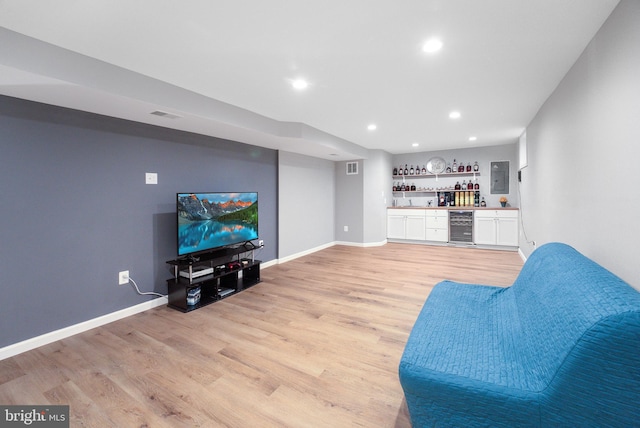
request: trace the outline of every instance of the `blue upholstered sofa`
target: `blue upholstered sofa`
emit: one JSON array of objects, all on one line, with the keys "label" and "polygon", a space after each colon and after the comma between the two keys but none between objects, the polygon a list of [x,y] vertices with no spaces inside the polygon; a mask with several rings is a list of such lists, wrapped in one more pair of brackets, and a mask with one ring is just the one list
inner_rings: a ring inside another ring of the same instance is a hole
[{"label": "blue upholstered sofa", "polygon": [[399,374],[413,426],[498,427],[625,427],[640,426],[640,293],[611,273],[567,245],[551,243],[540,247],[530,256],[513,285],[507,288],[443,281],[435,286],[423,307],[409,337],[400,363]]}]

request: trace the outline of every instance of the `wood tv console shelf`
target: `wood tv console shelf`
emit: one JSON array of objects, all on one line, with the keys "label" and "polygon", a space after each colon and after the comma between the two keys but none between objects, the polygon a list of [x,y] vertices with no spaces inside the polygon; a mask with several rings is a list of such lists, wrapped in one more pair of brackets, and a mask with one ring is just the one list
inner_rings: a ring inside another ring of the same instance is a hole
[{"label": "wood tv console shelf", "polygon": [[[173,267],[174,277],[167,280],[168,290],[168,306],[183,312],[188,312],[210,304],[241,291],[260,282],[260,261],[253,258],[254,250],[261,247],[249,247],[243,245],[235,248],[226,248],[198,255],[197,257],[171,260],[165,262]],[[241,255],[251,253],[251,258],[241,258]]]}]

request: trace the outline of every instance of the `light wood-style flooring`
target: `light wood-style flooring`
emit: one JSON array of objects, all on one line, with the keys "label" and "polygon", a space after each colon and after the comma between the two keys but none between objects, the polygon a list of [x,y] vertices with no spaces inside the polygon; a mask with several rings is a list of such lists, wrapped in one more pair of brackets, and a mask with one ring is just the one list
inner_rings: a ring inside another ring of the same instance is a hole
[{"label": "light wood-style flooring", "polygon": [[262,282],[239,294],[187,314],[162,306],[1,361],[0,366],[0,404],[70,404],[71,427],[410,427],[397,368],[410,330],[432,287],[442,279],[494,285],[511,285],[523,263],[516,252],[389,243],[383,246],[370,248],[335,246],[261,271]]}]

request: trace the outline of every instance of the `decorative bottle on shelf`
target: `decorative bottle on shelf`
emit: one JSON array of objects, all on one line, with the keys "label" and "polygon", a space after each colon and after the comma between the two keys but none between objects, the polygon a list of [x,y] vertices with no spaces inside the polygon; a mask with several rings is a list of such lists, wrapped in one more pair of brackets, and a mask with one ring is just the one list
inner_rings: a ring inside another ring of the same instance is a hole
[{"label": "decorative bottle on shelf", "polygon": [[406,163],[404,169],[404,174],[405,176],[408,175],[409,171]]},{"label": "decorative bottle on shelf", "polygon": [[486,202],[484,197],[482,197],[480,204],[481,207],[486,207]]},{"label": "decorative bottle on shelf", "polygon": [[472,167],[470,162],[469,162],[466,167],[466,172],[470,172],[472,171]]},{"label": "decorative bottle on shelf", "polygon": [[409,171],[409,175],[414,175],[414,168],[412,164]]},{"label": "decorative bottle on shelf", "polygon": [[467,185],[466,180],[463,180],[463,182],[461,186],[461,190],[463,190],[467,189]]},{"label": "decorative bottle on shelf", "polygon": [[464,164],[461,161],[458,167],[457,172],[464,172],[465,170]]},{"label": "decorative bottle on shelf", "polygon": [[474,188],[474,186],[472,182],[470,181],[472,180],[470,180],[467,185],[467,189],[469,190],[473,190]]},{"label": "decorative bottle on shelf", "polygon": [[393,174],[394,176],[398,175],[398,169],[399,168],[395,167],[393,169]]},{"label": "decorative bottle on shelf", "polygon": [[400,187],[400,191],[404,191],[403,192],[406,190],[405,185],[403,182]]},{"label": "decorative bottle on shelf", "polygon": [[427,173],[425,165],[424,164],[421,170],[421,174],[423,175],[426,175]]},{"label": "decorative bottle on shelf", "polygon": [[477,161],[475,161],[473,166],[473,170],[474,172],[478,172],[479,170],[479,166]]},{"label": "decorative bottle on shelf", "polygon": [[398,175],[402,176],[403,174],[403,169],[401,165],[400,168],[398,170]]},{"label": "decorative bottle on shelf", "polygon": [[394,192],[397,191],[397,186],[395,182],[394,181],[392,189]]},{"label": "decorative bottle on shelf", "polygon": [[474,185],[474,190],[479,190],[480,186],[478,182],[476,180],[476,183]]},{"label": "decorative bottle on shelf", "polygon": [[474,205],[475,207],[479,207],[480,205],[480,193],[479,191],[475,191],[474,194]]},{"label": "decorative bottle on shelf", "polygon": [[448,163],[446,169],[446,173],[451,173],[452,171],[451,165],[452,164]]},{"label": "decorative bottle on shelf", "polygon": [[411,186],[410,190],[412,191],[416,191],[416,187],[415,183],[412,183]]},{"label": "decorative bottle on shelf", "polygon": [[457,172],[458,165],[457,164],[456,159],[454,159],[453,162],[452,168],[452,172]]}]

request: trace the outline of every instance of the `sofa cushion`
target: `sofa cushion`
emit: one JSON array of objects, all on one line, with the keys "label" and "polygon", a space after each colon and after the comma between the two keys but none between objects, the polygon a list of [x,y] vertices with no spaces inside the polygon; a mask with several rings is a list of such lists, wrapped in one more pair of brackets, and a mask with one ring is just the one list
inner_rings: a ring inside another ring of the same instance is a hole
[{"label": "sofa cushion", "polygon": [[[400,378],[414,425],[421,425],[418,421],[436,421],[443,426],[466,426],[470,420],[482,421],[481,426],[524,426],[532,421],[539,421],[539,408],[534,390],[538,385],[532,385],[530,376],[523,366],[523,360],[513,336],[513,330],[520,330],[512,292],[506,288],[443,281],[434,287],[412,330],[400,364]],[[507,425],[500,425],[508,413]]]},{"label": "sofa cushion", "polygon": [[528,376],[522,376],[521,353],[514,338],[514,332],[521,329],[519,323],[512,292],[507,288],[503,288],[443,281],[434,287],[413,328],[409,341],[413,345],[405,349],[404,362],[431,372],[433,377],[440,373],[511,387],[530,389]]}]

